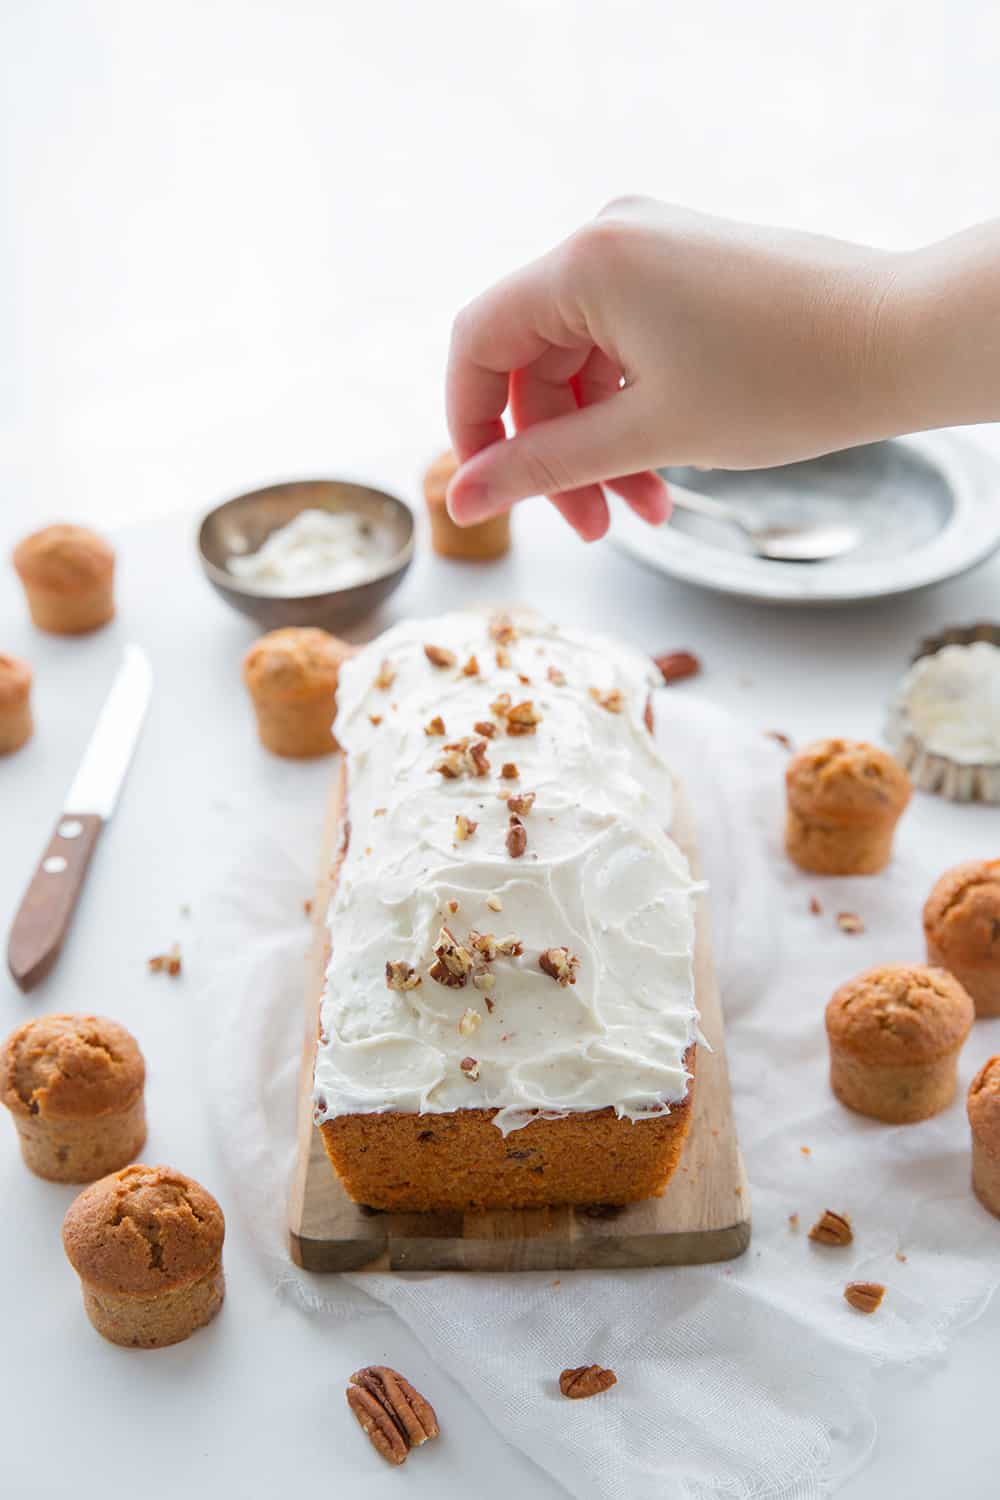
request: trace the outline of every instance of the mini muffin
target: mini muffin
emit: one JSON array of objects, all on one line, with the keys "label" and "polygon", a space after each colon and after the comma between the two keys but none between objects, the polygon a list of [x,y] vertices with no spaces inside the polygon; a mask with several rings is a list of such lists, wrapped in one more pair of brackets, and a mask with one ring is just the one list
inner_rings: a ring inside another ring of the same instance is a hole
[{"label": "mini muffin", "polygon": [[23,661],[12,656],[0,653],[0,754],[10,753],[22,747],[32,737],[33,723],[30,701],[32,678],[31,668]]},{"label": "mini muffin", "polygon": [[78,634],[91,631],[107,623],[114,617],[113,582],[115,553],[103,538],[84,528],[73,525],[53,525],[31,535],[20,542],[13,553],[14,564],[24,586],[32,619],[39,628],[56,634]]},{"label": "mini muffin", "polygon": [[128,1347],[155,1348],[181,1342],[212,1319],[222,1304],[225,1290],[222,1257],[225,1228],[223,1213],[215,1199],[194,1180],[167,1167],[134,1164],[103,1178],[83,1191],[70,1206],[63,1223],[63,1243],[68,1258],[80,1277],[85,1309],[95,1329],[111,1342]]},{"label": "mini muffin", "polygon": [[893,831],[912,794],[908,774],[887,752],[864,742],[833,739],[815,742],[801,750],[791,760],[786,771],[787,813],[785,840],[787,855],[801,868],[815,874],[844,875],[874,874],[883,869],[890,859]]},{"label": "mini muffin", "polygon": [[135,1159],[146,1138],[144,1099],[145,1064],[133,1035],[118,1023],[101,1016],[60,1014],[33,1019],[14,1031],[0,1048],[0,1099],[12,1113],[25,1163],[37,1176],[56,1181],[88,1183]]},{"label": "mini muffin", "polygon": [[995,1055],[987,1061],[972,1080],[967,1097],[967,1110],[972,1136],[972,1184],[977,1197],[992,1214],[1000,1217],[1000,1055]]},{"label": "mini muffin", "polygon": [[449,482],[459,467],[456,455],[450,450],[436,458],[424,475],[424,492],[430,521],[433,548],[439,555],[453,559],[479,561],[495,560],[505,555],[510,548],[511,536],[511,521],[509,511],[468,526],[458,526],[452,519],[446,507],[446,495]]},{"label": "mini muffin", "polygon": [[272,753],[291,758],[307,758],[330,754],[338,747],[331,730],[336,711],[336,692],[341,663],[353,652],[351,647],[319,628],[288,627],[265,634],[251,647],[244,659],[243,676],[255,708],[260,740]]},{"label": "mini muffin", "polygon": [[928,962],[946,969],[958,979],[971,996],[979,1018],[1000,1016],[1000,859],[965,862],[945,872],[935,884],[924,907],[923,917]]},{"label": "mini muffin", "polygon": [[826,1008],[826,1025],[830,1050],[830,1084],[835,1095],[847,1108],[890,1123],[907,1123],[925,1119],[947,1107],[955,1093],[958,1054],[974,1020],[973,1003],[959,981],[941,969],[911,965],[888,965],[870,969],[838,988]]}]

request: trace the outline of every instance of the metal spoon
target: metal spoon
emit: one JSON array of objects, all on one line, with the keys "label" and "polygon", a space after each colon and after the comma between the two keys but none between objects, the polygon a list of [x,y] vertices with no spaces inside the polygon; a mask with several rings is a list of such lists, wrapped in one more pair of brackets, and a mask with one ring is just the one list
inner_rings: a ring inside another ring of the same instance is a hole
[{"label": "metal spoon", "polygon": [[736,526],[744,533],[757,555],[771,560],[797,562],[816,562],[840,556],[856,547],[862,539],[862,533],[856,528],[843,525],[805,525],[801,526],[755,525],[730,504],[668,481],[669,494],[676,507],[721,523]]}]

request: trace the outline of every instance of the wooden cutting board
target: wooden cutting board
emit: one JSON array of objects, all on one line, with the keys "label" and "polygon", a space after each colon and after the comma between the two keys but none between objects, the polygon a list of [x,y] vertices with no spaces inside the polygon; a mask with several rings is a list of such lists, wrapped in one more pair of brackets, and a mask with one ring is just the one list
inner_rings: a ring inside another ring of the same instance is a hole
[{"label": "wooden cutting board", "polygon": [[[698,900],[694,973],[702,1031],[713,1049],[699,1048],[692,1120],[680,1163],[664,1195],[622,1208],[500,1210],[469,1213],[400,1213],[369,1210],[350,1201],[329,1163],[312,1112],[312,1076],[326,959],[326,918],[340,798],[334,793],[325,831],[320,879],[313,905],[314,937],[308,965],[305,1045],[299,1085],[298,1157],[290,1198],[290,1247],[293,1260],[308,1271],[407,1270],[540,1270],[582,1268],[626,1268],[703,1263],[733,1258],[747,1249],[751,1235],[750,1197],[733,1121],[718,988],[713,966],[707,902]],[[682,792],[678,790],[673,832],[697,875],[700,869],[692,816]]]}]

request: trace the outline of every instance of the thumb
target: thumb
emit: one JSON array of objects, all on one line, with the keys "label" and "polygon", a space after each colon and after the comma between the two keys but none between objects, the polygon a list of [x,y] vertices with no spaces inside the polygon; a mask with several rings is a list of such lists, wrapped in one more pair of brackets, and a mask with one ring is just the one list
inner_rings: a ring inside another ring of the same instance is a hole
[{"label": "thumb", "polygon": [[458,524],[470,524],[504,511],[520,500],[537,495],[554,495],[654,466],[656,445],[652,435],[643,429],[640,398],[635,388],[628,388],[607,400],[538,423],[505,440],[498,441],[475,454],[455,473],[448,490],[448,509]]}]

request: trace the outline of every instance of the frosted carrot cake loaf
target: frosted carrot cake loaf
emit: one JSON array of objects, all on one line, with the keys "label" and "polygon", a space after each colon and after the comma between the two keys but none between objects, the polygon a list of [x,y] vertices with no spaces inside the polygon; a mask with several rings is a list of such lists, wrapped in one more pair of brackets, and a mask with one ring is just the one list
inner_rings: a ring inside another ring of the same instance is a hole
[{"label": "frosted carrot cake loaf", "polygon": [[601,638],[525,618],[469,612],[397,625],[341,668],[335,734],[345,751],[338,862],[328,921],[330,949],[315,1068],[315,1115],[330,1159],[353,1199],[381,1209],[417,1209],[630,1202],[662,1191],[676,1166],[688,1124],[697,1033],[693,969],[695,887],[685,856],[671,837],[673,781],[652,737],[651,693],[659,677],[648,658]]}]

